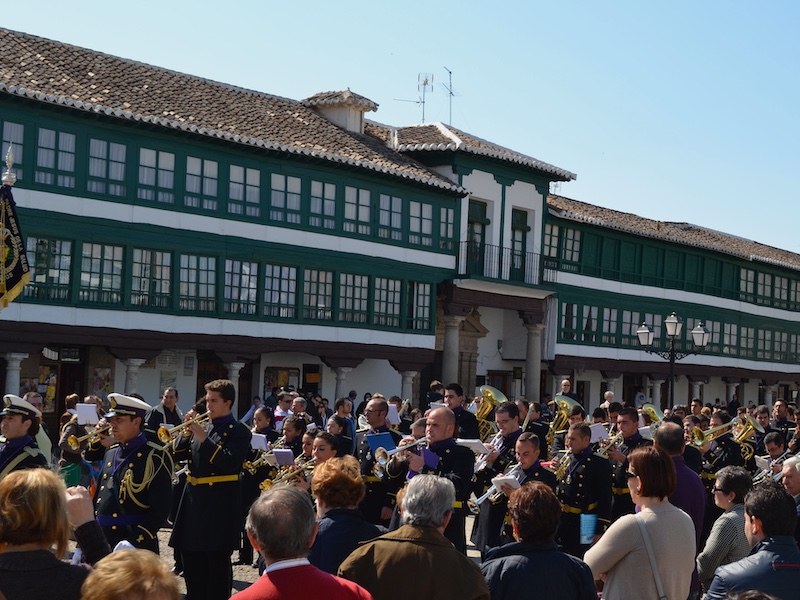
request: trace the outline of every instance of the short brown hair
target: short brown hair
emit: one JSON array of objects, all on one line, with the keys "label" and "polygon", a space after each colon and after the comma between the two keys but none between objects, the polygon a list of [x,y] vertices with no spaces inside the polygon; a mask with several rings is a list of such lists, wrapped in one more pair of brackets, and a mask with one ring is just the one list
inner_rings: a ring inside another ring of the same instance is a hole
[{"label": "short brown hair", "polygon": [[536,450],[540,449],[540,441],[539,437],[535,434],[530,432],[524,432],[518,437],[517,442],[526,442],[532,445],[535,451]]},{"label": "short brown hair", "polygon": [[663,500],[674,491],[676,484],[676,472],[673,460],[666,451],[655,446],[648,446],[636,449],[628,457],[629,469],[637,475],[641,483],[639,494],[644,497],[657,497]]},{"label": "short brown hair", "polygon": [[204,387],[206,391],[219,392],[224,402],[230,402],[232,406],[235,401],[236,395],[236,388],[230,380],[224,379],[218,379],[210,382],[206,383]]},{"label": "short brown hair", "polygon": [[0,481],[0,544],[21,545],[35,543],[56,544],[55,556],[62,559],[67,550],[70,527],[66,511],[66,490],[63,480],[47,469],[37,468],[12,472]]},{"label": "short brown hair", "polygon": [[340,458],[336,456],[315,467],[312,482],[312,494],[318,498],[329,508],[354,508],[363,500],[366,488],[361,476],[359,463],[353,455],[346,455]]},{"label": "short brown hair", "polygon": [[118,551],[108,555],[96,563],[93,570],[86,579],[81,589],[81,600],[126,600],[133,597],[144,598],[157,597],[172,600],[180,600],[180,593],[177,579],[169,570],[168,565],[155,554],[147,550],[132,549]]},{"label": "short brown hair", "polygon": [[525,484],[511,494],[508,505],[509,514],[513,522],[517,524],[517,529],[520,539],[526,542],[537,544],[549,543],[554,539],[559,523],[562,511],[560,502],[550,487],[540,481],[533,481]]}]

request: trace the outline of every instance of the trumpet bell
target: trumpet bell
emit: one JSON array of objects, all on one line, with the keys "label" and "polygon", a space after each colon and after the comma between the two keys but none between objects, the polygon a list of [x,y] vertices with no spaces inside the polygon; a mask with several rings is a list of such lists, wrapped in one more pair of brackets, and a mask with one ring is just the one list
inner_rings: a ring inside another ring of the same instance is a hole
[{"label": "trumpet bell", "polygon": [[486,400],[495,408],[508,400],[504,393],[494,387],[487,385],[485,385],[480,388],[481,395]]},{"label": "trumpet bell", "polygon": [[646,414],[649,419],[653,425],[661,422],[664,418],[664,414],[662,410],[654,404],[650,403],[644,403],[641,408],[643,413]]}]

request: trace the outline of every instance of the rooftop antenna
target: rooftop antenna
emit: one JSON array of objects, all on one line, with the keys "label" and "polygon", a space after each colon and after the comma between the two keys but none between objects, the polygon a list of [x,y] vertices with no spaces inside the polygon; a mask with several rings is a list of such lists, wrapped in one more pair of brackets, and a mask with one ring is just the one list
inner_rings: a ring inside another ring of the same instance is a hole
[{"label": "rooftop antenna", "polygon": [[449,78],[449,84],[442,84],[444,88],[447,92],[449,97],[449,117],[448,124],[452,126],[452,100],[455,93],[453,89],[452,82],[452,77],[453,73],[450,69],[446,67],[442,67],[447,71]]},{"label": "rooftop antenna", "polygon": [[422,94],[422,123],[425,123],[425,101],[426,94],[430,89],[430,93],[433,93],[433,87],[434,75],[431,73],[420,73],[418,76],[418,89]]}]

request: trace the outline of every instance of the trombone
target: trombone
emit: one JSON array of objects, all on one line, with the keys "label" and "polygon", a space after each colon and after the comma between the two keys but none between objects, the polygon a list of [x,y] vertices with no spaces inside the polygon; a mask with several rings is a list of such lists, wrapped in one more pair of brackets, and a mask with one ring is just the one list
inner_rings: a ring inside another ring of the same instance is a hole
[{"label": "trombone", "polygon": [[738,424],[737,420],[733,419],[731,421],[705,431],[698,427],[694,427],[691,431],[691,444],[699,448],[728,433],[734,426]]},{"label": "trombone", "polygon": [[80,450],[81,444],[85,441],[89,440],[89,443],[93,443],[99,439],[100,435],[104,434],[110,430],[111,426],[110,424],[101,428],[93,430],[92,432],[80,437],[76,437],[75,435],[70,435],[67,439],[67,443],[71,450],[76,451]]},{"label": "trombone", "polygon": [[157,429],[157,437],[162,443],[166,444],[172,441],[179,436],[183,436],[187,433],[190,425],[195,424],[202,426],[207,425],[210,420],[210,416],[208,412],[205,412],[179,425],[169,428],[162,426]]}]

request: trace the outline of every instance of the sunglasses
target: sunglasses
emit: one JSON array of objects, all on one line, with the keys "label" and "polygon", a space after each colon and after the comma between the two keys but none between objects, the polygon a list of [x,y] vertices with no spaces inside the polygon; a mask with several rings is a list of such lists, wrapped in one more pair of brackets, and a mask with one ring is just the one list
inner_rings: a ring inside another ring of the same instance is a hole
[{"label": "sunglasses", "polygon": [[626,479],[628,479],[638,477],[638,475],[629,471],[628,470],[625,474]]},{"label": "sunglasses", "polygon": [[723,489],[725,488],[713,487],[711,491],[713,492],[711,493],[721,493],[725,494],[729,493],[729,490]]}]

